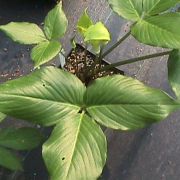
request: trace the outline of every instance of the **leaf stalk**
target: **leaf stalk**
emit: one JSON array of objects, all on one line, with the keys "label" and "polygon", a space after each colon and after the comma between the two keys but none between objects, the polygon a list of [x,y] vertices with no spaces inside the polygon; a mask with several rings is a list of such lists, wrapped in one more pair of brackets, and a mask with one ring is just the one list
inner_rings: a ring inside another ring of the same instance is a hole
[{"label": "leaf stalk", "polygon": [[128,38],[131,33],[131,31],[129,31],[129,32],[125,34],[122,38],[113,45],[106,51],[102,54],[102,58],[103,58],[109,54],[117,47],[125,40]]},{"label": "leaf stalk", "polygon": [[106,71],[114,67],[117,67],[123,65],[134,63],[139,61],[146,60],[157,57],[161,56],[168,55],[173,51],[171,50],[169,51],[168,51],[157,53],[152,54],[144,56],[133,58],[122,61],[122,60],[118,62],[114,63],[113,63],[102,68],[101,68],[99,72]]}]

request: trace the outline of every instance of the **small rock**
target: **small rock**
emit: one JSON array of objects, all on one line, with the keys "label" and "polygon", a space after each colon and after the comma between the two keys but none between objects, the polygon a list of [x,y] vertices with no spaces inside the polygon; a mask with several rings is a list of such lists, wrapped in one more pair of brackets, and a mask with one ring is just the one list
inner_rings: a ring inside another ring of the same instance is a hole
[{"label": "small rock", "polygon": [[7,52],[9,50],[7,48],[3,48],[4,52]]}]

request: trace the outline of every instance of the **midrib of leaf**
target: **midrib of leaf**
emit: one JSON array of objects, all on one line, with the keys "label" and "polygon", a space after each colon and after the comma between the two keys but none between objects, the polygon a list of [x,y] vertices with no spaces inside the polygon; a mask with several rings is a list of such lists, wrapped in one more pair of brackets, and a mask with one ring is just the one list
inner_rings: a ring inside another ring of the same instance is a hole
[{"label": "midrib of leaf", "polygon": [[39,61],[43,56],[45,52],[48,47],[50,42],[48,40],[48,44],[41,54],[39,58],[38,59],[38,63]]},{"label": "midrib of leaf", "polygon": [[[162,31],[172,34],[173,34],[174,37],[174,34],[174,33],[165,29],[163,29],[163,28],[149,22],[144,19],[141,20],[142,24],[143,22],[151,25],[152,26],[157,28],[161,30]],[[179,37],[180,38],[180,36],[178,36],[176,33],[175,36]]]},{"label": "midrib of leaf", "polygon": [[[28,35],[26,31],[21,30],[21,32],[25,33],[28,37],[29,35],[29,38],[34,37],[34,35],[31,31],[31,33],[28,32]],[[38,36],[43,39],[45,40],[43,41],[46,41],[45,37],[41,35],[36,35]],[[16,31],[19,31],[19,28],[15,28]]]},{"label": "midrib of leaf", "polygon": [[131,0],[129,0],[130,3],[132,7],[135,11],[137,16],[140,18],[140,16],[138,12],[134,6]]},{"label": "midrib of leaf", "polygon": [[147,13],[149,13],[159,4],[160,0],[156,2],[153,6]]},{"label": "midrib of leaf", "polygon": [[59,8],[57,8],[55,15],[55,16],[52,27],[53,27],[52,30],[50,39],[51,38],[52,40],[52,36],[54,32],[54,28],[57,17],[57,13],[58,15]]},{"label": "midrib of leaf", "polygon": [[90,106],[92,105],[87,106],[87,108],[101,107],[106,106],[104,107],[111,106],[147,106],[145,107],[152,106],[175,106],[180,107],[180,103],[174,104],[139,104],[141,103],[137,104],[139,103],[133,104],[124,103],[122,104],[109,104],[95,105]]},{"label": "midrib of leaf", "polygon": [[76,26],[79,28],[83,31],[87,31],[88,28],[84,28],[81,26]]},{"label": "midrib of leaf", "polygon": [[69,167],[68,165],[66,172],[66,176],[65,178],[66,180],[69,174],[69,170],[70,171],[72,164],[71,166],[72,159],[73,161],[73,157],[76,147],[76,146],[78,139],[81,127],[84,114],[84,112],[83,112],[80,117],[80,120],[78,128],[76,135],[76,136],[73,148],[72,149],[72,153],[70,158]]},{"label": "midrib of leaf", "polygon": [[71,104],[70,103],[60,102],[54,100],[44,99],[36,98],[38,97],[28,96],[28,97],[24,95],[23,97],[23,95],[19,95],[19,96],[11,94],[7,94],[6,96],[18,97],[22,97],[26,99],[33,99],[41,101],[46,101],[54,103],[59,103],[57,104],[72,106],[80,108],[80,106]]}]

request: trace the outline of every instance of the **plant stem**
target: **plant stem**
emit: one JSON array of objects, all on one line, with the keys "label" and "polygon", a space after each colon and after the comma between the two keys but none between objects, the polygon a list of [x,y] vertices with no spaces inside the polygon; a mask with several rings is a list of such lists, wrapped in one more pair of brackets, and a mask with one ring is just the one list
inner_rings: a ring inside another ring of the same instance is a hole
[{"label": "plant stem", "polygon": [[93,64],[91,68],[92,70],[92,77],[95,73],[95,70],[96,66],[98,63],[99,56],[97,54]]},{"label": "plant stem", "polygon": [[[78,62],[76,57],[75,62],[75,73],[77,76],[78,77],[79,77],[78,68]],[[75,49],[74,47],[74,51],[75,57],[77,54],[76,47]]]},{"label": "plant stem", "polygon": [[131,31],[130,31],[127,33],[119,40],[106,51],[102,54],[102,58],[103,58],[113,51],[116,47],[120,45],[131,33]]},{"label": "plant stem", "polygon": [[87,54],[88,50],[87,49],[87,45],[85,46],[84,57],[85,55],[84,60],[84,75],[85,79],[86,79],[88,71],[87,64]]},{"label": "plant stem", "polygon": [[148,55],[134,58],[125,60],[123,61],[119,61],[119,62],[108,65],[100,69],[100,73],[102,71],[105,71],[111,69],[111,68],[119,66],[128,64],[144,60],[153,58],[166,55],[170,54],[172,50],[171,51],[167,51],[153,54]]},{"label": "plant stem", "polygon": [[87,63],[87,56],[86,58],[87,54],[87,45],[85,46],[84,57],[84,67],[86,73]]},{"label": "plant stem", "polygon": [[100,70],[102,62],[102,57],[103,47],[101,47],[98,59],[99,67]]},{"label": "plant stem", "polygon": [[[97,55],[96,56],[94,63],[92,67],[92,76],[97,74],[99,71],[101,67],[102,55],[103,47],[101,47],[100,50],[99,54]],[[99,63],[99,66],[96,70],[96,65],[98,65]]]}]

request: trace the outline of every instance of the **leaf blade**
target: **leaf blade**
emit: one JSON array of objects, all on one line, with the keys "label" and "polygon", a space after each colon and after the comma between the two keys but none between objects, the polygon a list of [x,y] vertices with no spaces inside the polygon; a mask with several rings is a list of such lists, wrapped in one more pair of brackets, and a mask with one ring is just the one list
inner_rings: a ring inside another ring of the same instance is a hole
[{"label": "leaf blade", "polygon": [[0,112],[0,122],[2,122],[6,117],[6,115]]},{"label": "leaf blade", "polygon": [[108,0],[108,2],[110,5],[113,11],[115,12],[119,15],[126,19],[133,21],[136,21],[140,19],[142,12],[142,8],[143,0],[134,1],[132,0],[125,0],[127,1],[121,0]]},{"label": "leaf blade", "polygon": [[36,24],[23,22],[11,22],[6,25],[2,25],[0,26],[0,30],[1,30],[7,34],[13,41],[23,44],[37,44],[41,42],[46,41],[46,39],[43,32],[42,31]]},{"label": "leaf blade", "polygon": [[106,27],[100,22],[96,23],[96,24],[89,27],[85,34],[85,41],[92,41],[96,40],[103,41],[109,41],[110,39],[110,35]]},{"label": "leaf blade", "polygon": [[48,62],[54,58],[60,51],[61,50],[61,46],[59,42],[53,41],[49,42],[48,40],[47,42],[43,42],[39,44],[33,48],[31,53],[31,57],[35,64],[35,68],[36,68],[43,64]]},{"label": "leaf blade", "polygon": [[176,110],[180,105],[177,103],[165,93],[159,90],[148,87],[144,85],[138,81],[131,78],[125,77],[120,75],[116,75],[111,77],[106,77],[95,80],[94,84],[88,87],[85,96],[85,102],[87,106],[87,110],[91,117],[103,125],[115,129],[128,130],[142,128],[147,126],[155,122],[159,122],[161,120],[165,118],[172,112]]},{"label": "leaf blade", "polygon": [[172,88],[178,99],[180,98],[180,78],[179,74],[180,64],[180,51],[178,50],[173,50],[170,55],[168,61],[168,78]]},{"label": "leaf blade", "polygon": [[11,170],[23,170],[21,162],[15,155],[8,150],[4,148],[0,147],[0,166],[2,166]]},{"label": "leaf blade", "polygon": [[77,114],[81,107],[83,103],[83,95],[85,91],[85,87],[79,79],[70,73],[59,69],[54,67],[45,67],[37,70],[29,75],[18,79],[10,81],[1,85],[0,86],[0,106],[1,112],[12,116],[21,119],[27,120],[35,123],[42,124],[46,126],[52,125],[56,123],[61,119],[68,116],[70,118]]},{"label": "leaf blade", "polygon": [[101,46],[103,46],[107,44],[110,40],[110,34],[106,27],[105,27],[103,23],[99,22],[94,25],[90,26],[87,30],[84,35],[85,37],[84,41],[91,44],[96,54],[98,54],[100,50]]},{"label": "leaf blade", "polygon": [[149,15],[155,15],[165,11],[172,7],[173,7],[178,3],[180,2],[179,0],[170,0],[166,1],[162,0],[144,0],[143,3],[143,8],[145,12]]},{"label": "leaf blade", "polygon": [[141,42],[149,45],[162,47],[166,48],[179,49],[180,47],[180,33],[178,30],[180,27],[180,14],[178,13],[169,13],[167,14],[163,14],[158,16],[154,16],[146,18],[145,19],[140,21],[135,25],[131,28],[131,32],[134,37],[139,41]]},{"label": "leaf blade", "polygon": [[[60,179],[64,180],[77,179],[96,179],[100,176],[103,167],[105,163],[106,155],[106,150],[107,146],[104,134],[98,125],[94,122],[87,116],[82,114],[77,114],[74,119],[66,119],[65,121],[61,121],[55,128],[50,138],[43,146],[43,157],[47,166],[52,179],[56,180]],[[78,170],[81,169],[81,171]]]},{"label": "leaf blade", "polygon": [[62,9],[62,2],[61,2],[57,4],[54,9],[51,10],[46,17],[44,23],[44,30],[47,37],[50,40],[56,39],[62,37],[66,31],[68,24],[67,18],[66,17]]},{"label": "leaf blade", "polygon": [[29,128],[25,127],[27,128],[21,128],[17,129],[9,128],[1,129],[0,132],[0,145],[4,147],[9,148],[16,150],[30,150],[37,147],[42,141],[43,137],[42,135],[37,129],[33,128]]},{"label": "leaf blade", "polygon": [[89,16],[87,12],[87,9],[86,9],[80,18],[77,24],[77,28],[80,33],[84,36],[85,32],[87,31],[89,27],[93,25],[93,22]]}]

